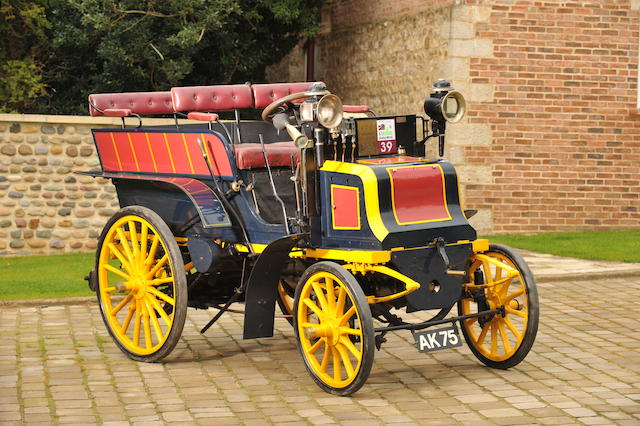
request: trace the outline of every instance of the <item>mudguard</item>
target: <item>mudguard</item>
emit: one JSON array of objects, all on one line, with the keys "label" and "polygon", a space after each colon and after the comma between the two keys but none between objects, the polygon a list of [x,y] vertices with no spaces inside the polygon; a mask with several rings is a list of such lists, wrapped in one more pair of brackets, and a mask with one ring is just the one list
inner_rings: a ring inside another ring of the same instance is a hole
[{"label": "mudguard", "polygon": [[277,294],[277,286],[283,269],[292,248],[302,239],[308,237],[308,234],[294,234],[276,240],[269,244],[260,255],[255,263],[248,279],[245,300],[245,310],[243,339],[249,339],[263,337],[272,337],[275,317],[275,305]]}]

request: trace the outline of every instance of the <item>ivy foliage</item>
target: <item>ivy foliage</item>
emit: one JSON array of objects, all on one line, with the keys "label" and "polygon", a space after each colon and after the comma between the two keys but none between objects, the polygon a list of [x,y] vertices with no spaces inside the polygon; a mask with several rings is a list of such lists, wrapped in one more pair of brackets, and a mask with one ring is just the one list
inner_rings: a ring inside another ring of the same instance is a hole
[{"label": "ivy foliage", "polygon": [[[317,27],[318,7],[322,0],[49,0],[31,1],[1,0],[3,7],[0,12],[4,14],[4,5],[22,3],[44,8],[46,14],[36,15],[43,21],[36,27],[45,35],[44,39],[34,30],[26,31],[43,46],[26,56],[32,58],[32,65],[21,68],[22,83],[13,82],[11,87],[25,86],[24,94],[3,91],[6,82],[4,67],[0,67],[0,104],[4,105],[10,98],[27,99],[27,95],[37,98],[37,103],[22,103],[20,110],[65,114],[86,113],[86,98],[89,93],[168,90],[172,86],[237,83],[262,81],[266,67],[279,61],[302,38],[313,35]],[[16,50],[23,53],[29,48],[24,45]]]}]

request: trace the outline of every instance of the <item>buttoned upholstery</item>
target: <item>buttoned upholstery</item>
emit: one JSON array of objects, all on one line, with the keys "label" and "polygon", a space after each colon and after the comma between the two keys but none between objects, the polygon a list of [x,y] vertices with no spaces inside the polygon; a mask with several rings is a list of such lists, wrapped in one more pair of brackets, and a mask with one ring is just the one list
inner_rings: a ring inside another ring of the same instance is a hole
[{"label": "buttoned upholstery", "polygon": [[[293,142],[277,142],[275,143],[265,144],[265,150],[270,167],[287,167],[291,166],[291,159],[293,156],[294,164],[299,163],[300,149],[296,148]],[[261,144],[253,143],[243,143],[234,146],[237,168],[243,170],[248,170],[266,167],[262,150]]]},{"label": "buttoned upholstery", "polygon": [[316,82],[300,82],[296,83],[282,83],[260,84],[251,85],[253,91],[254,103],[254,108],[261,109],[259,108],[264,108],[276,100],[293,93],[303,92],[308,91],[309,87]]},{"label": "buttoned upholstery", "polygon": [[93,94],[89,95],[89,111],[91,116],[100,116],[107,115],[99,111],[111,110],[122,111],[128,110],[131,113],[142,115],[151,114],[174,114],[170,92],[131,92],[129,93],[115,93]]},{"label": "buttoned upholstery", "polygon": [[176,87],[171,89],[171,95],[175,111],[206,112],[220,111],[249,108],[253,108],[253,101],[252,92],[250,86],[243,84],[238,85],[197,86],[185,87]]}]

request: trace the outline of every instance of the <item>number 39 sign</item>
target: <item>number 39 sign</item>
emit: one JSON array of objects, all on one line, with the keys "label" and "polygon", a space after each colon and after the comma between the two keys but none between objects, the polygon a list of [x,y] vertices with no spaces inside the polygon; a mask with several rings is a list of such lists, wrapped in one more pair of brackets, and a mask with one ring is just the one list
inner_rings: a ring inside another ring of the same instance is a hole
[{"label": "number 39 sign", "polygon": [[378,152],[380,154],[389,154],[397,152],[395,124],[395,120],[393,119],[385,119],[377,120],[377,130]]}]

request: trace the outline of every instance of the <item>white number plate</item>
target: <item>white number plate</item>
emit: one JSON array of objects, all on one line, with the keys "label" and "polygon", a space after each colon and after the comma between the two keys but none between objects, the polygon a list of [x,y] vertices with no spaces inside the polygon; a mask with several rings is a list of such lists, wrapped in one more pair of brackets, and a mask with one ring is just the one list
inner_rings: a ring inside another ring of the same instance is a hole
[{"label": "white number plate", "polygon": [[457,326],[455,326],[445,328],[429,330],[427,331],[414,333],[417,348],[421,352],[429,352],[462,346],[462,342],[458,333]]}]

